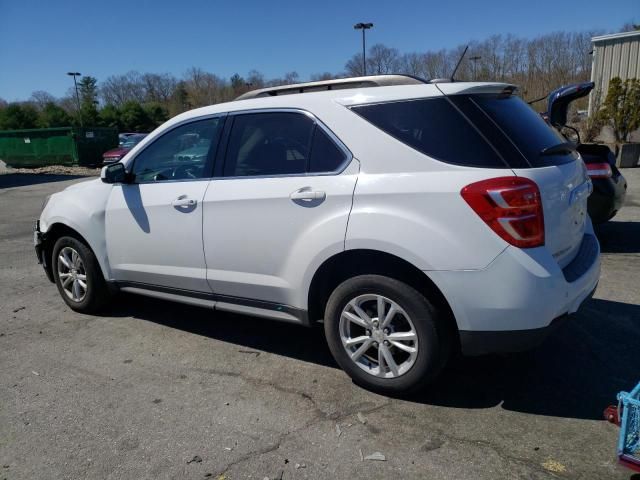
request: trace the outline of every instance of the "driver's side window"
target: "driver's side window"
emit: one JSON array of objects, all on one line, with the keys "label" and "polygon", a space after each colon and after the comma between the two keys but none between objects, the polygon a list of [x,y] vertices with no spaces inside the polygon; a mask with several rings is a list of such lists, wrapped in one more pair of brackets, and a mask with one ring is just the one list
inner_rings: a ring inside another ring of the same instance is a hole
[{"label": "driver's side window", "polygon": [[184,180],[206,178],[210,176],[212,163],[221,132],[223,118],[218,117],[193,122],[174,128],[154,141],[135,157],[132,170],[134,183],[149,183],[176,180]]}]

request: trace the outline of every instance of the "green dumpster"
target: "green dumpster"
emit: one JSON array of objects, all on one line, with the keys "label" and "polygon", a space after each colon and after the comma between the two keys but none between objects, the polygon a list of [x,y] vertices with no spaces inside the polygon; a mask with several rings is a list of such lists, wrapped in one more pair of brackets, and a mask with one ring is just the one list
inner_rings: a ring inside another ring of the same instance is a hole
[{"label": "green dumpster", "polygon": [[17,168],[26,167],[40,167],[52,165],[85,166],[93,166],[100,165],[102,161],[102,153],[118,146],[118,134],[116,128],[88,127],[81,128],[71,127],[56,128],[13,130],[0,131],[0,159],[9,166]]}]

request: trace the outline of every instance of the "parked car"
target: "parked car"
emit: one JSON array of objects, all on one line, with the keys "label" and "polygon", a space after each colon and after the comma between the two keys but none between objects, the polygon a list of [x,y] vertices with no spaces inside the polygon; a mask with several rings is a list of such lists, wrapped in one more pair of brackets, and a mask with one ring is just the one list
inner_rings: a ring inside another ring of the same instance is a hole
[{"label": "parked car", "polygon": [[121,160],[127,152],[131,149],[147,136],[147,134],[129,134],[123,142],[117,148],[109,150],[103,154],[103,164],[108,164],[117,162]]},{"label": "parked car", "polygon": [[[468,355],[525,350],[536,345],[590,296],[598,283],[600,268],[599,246],[586,211],[591,185],[583,161],[514,91],[516,87],[501,83],[430,83],[406,76],[376,76],[270,88],[245,94],[236,101],[192,110],[169,120],[127,153],[122,161],[103,168],[101,178],[77,184],[47,198],[35,228],[35,245],[39,261],[69,307],[80,312],[95,312],[105,305],[111,292],[122,291],[214,309],[311,326],[323,321],[327,343],[338,364],[359,384],[384,392],[401,392],[421,387],[436,378],[455,348]],[[207,154],[181,159],[186,137],[193,140],[191,147],[208,142]]]},{"label": "parked car", "polygon": [[127,138],[133,135],[137,135],[140,133],[136,132],[124,132],[118,134],[119,140],[119,144],[120,146],[124,143],[126,142]]},{"label": "parked car", "polygon": [[627,182],[616,166],[616,157],[606,145],[590,143],[581,143],[579,134],[577,130],[566,125],[569,106],[573,101],[586,96],[591,92],[595,85],[592,81],[564,86],[551,92],[548,98],[548,109],[546,115],[550,124],[556,128],[562,133],[568,133],[566,139],[575,141],[577,149],[585,163],[590,177],[593,183],[593,191],[588,200],[588,212],[593,223],[598,224],[603,223],[614,217],[623,205],[627,188]]}]

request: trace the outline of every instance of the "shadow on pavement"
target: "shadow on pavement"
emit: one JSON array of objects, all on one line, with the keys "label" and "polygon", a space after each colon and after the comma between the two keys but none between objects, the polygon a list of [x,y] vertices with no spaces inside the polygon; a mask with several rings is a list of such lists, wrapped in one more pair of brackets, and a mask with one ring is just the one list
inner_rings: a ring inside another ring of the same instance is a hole
[{"label": "shadow on pavement", "polygon": [[20,187],[30,185],[71,180],[85,177],[78,175],[41,174],[21,173],[0,174],[0,189],[5,188]]},{"label": "shadow on pavement", "polygon": [[588,419],[601,419],[605,407],[616,402],[616,393],[633,387],[640,379],[640,306],[598,299],[592,299],[569,321],[550,337],[537,349],[520,354],[461,359],[451,365],[429,392],[413,397],[413,401],[458,408],[486,408],[501,404],[504,409],[540,415]]},{"label": "shadow on pavement", "polygon": [[238,345],[238,351],[256,350],[268,352],[304,361],[337,368],[328,348],[321,328],[307,328],[298,325],[201,308],[122,293],[118,297],[118,305],[108,312],[109,316],[130,316],[229,343]]},{"label": "shadow on pavement", "polygon": [[[499,405],[508,410],[541,415],[588,419],[601,419],[604,408],[614,402],[617,391],[631,389],[640,379],[640,306],[597,299],[592,299],[569,321],[558,330],[540,348],[521,354],[462,358],[456,360],[444,371],[439,380],[426,391],[403,399],[408,401],[455,408],[476,409],[491,408]],[[239,352],[264,351],[316,364],[337,368],[326,345],[321,328],[307,328],[268,320],[218,312],[141,297],[122,295],[120,304],[111,315],[130,316],[237,345]]]},{"label": "shadow on pavement", "polygon": [[636,253],[640,252],[640,222],[618,221],[610,221],[600,225],[596,226],[595,231],[601,246],[602,253]]}]

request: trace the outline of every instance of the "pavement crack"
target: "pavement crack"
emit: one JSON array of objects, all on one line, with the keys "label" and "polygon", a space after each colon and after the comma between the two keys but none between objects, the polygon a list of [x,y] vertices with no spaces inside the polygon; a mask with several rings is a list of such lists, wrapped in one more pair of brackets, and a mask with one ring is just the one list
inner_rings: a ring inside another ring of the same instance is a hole
[{"label": "pavement crack", "polygon": [[439,429],[436,429],[437,434],[448,441],[461,444],[487,448],[491,450],[497,455],[504,460],[520,464],[535,471],[552,477],[561,478],[571,478],[570,476],[557,473],[546,469],[540,464],[531,459],[514,456],[505,452],[503,448],[493,443],[486,440],[474,439],[467,439],[448,434]]},{"label": "pavement crack", "polygon": [[314,411],[316,417],[328,417],[330,414],[324,411],[313,398],[311,395],[305,392],[294,389],[295,388],[284,387],[273,382],[266,381],[261,379],[245,375],[243,372],[237,372],[213,369],[194,369],[201,372],[221,376],[241,378],[244,381],[255,386],[272,388],[280,392],[288,394],[295,395],[300,397],[310,404]]}]

